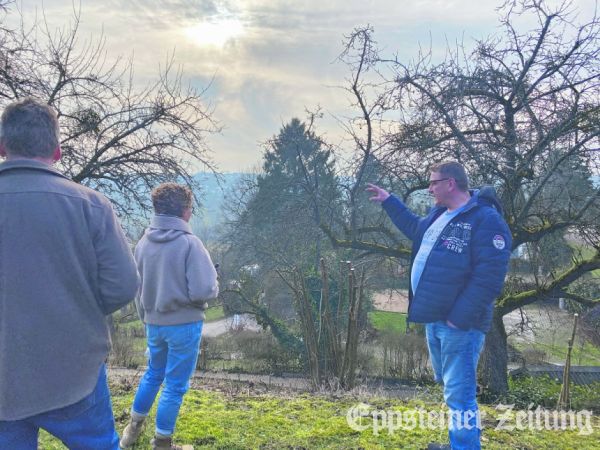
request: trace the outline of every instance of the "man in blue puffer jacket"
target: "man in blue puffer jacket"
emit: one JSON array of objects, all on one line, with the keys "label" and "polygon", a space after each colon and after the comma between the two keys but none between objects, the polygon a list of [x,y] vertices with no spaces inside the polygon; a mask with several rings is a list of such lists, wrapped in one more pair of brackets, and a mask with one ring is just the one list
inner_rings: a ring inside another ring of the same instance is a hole
[{"label": "man in blue puffer jacket", "polygon": [[[511,233],[502,216],[502,209],[492,187],[485,187],[480,190],[468,190],[468,179],[464,167],[456,162],[443,162],[431,168],[429,191],[436,204],[425,218],[412,213],[399,198],[375,185],[369,185],[367,190],[373,193],[372,201],[380,202],[394,224],[413,242],[411,262],[408,321],[426,324],[426,336],[436,381],[443,384],[445,400],[451,412],[449,435],[452,449],[480,449],[480,421],[476,399],[476,367],[486,334],[490,327],[495,300],[501,292],[507,271],[511,250]],[[432,444],[430,448],[451,448]]]}]

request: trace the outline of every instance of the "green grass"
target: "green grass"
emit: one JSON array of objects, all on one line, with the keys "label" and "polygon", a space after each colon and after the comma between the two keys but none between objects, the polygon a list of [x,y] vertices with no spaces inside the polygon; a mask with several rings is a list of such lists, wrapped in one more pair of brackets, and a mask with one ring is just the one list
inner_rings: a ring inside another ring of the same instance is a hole
[{"label": "green grass", "polygon": [[[578,244],[574,243],[570,243],[570,245],[575,251],[576,256],[587,259],[591,258],[594,255],[595,251],[592,247],[585,245]],[[600,278],[600,269],[596,269],[591,272],[592,276],[595,278]]]},{"label": "green grass", "polygon": [[222,306],[213,306],[205,310],[205,313],[206,317],[205,321],[208,322],[219,320],[225,317],[225,314]]},{"label": "green grass", "polygon": [[[430,428],[426,422],[419,426],[419,410],[430,411],[440,411],[440,403],[427,403],[418,400],[406,401],[375,398],[361,399],[350,397],[334,398],[308,394],[262,395],[233,393],[205,390],[192,390],[185,397],[178,420],[175,441],[181,444],[193,444],[195,449],[355,449],[423,449],[430,441],[447,442],[445,426]],[[508,431],[495,429],[500,411],[490,407],[482,407],[485,415],[483,438],[484,448],[497,450],[510,448],[529,449],[600,449],[600,418],[595,415],[592,420],[593,427],[591,435],[579,435],[577,430],[562,431],[525,429]],[[349,426],[346,418],[349,409],[360,402],[368,405],[369,409],[400,413],[407,417],[417,417],[416,426],[390,432],[386,427],[374,433],[372,416],[360,419],[366,429],[354,430]],[[134,392],[121,392],[113,388],[113,402],[118,431],[121,432],[126,424]],[[150,414],[150,420],[134,449],[149,449],[155,415],[154,408]],[[44,450],[65,449],[54,439],[43,433],[39,447]]]},{"label": "green grass", "polygon": [[[576,365],[582,365],[584,366],[588,365],[595,366],[600,365],[600,349],[586,341],[582,346],[577,344],[573,347],[571,357],[571,364]],[[566,359],[568,348],[567,343],[562,346],[552,346],[541,342],[539,345],[541,349],[546,349],[547,354],[551,355],[553,359],[559,360],[563,364]]]},{"label": "green grass", "polygon": [[140,321],[142,320],[137,319],[125,322],[120,322],[117,318],[115,326],[123,330],[131,330],[135,329],[144,330],[144,324]]},{"label": "green grass", "polygon": [[[562,383],[546,375],[535,377],[527,376],[515,378],[509,377],[509,392],[504,396],[500,402],[504,404],[513,404],[521,408],[527,408],[530,404],[543,406],[551,409],[556,407],[562,388]],[[569,404],[571,409],[575,411],[584,410],[591,410],[600,415],[600,382],[596,382],[584,385],[571,384],[570,389]]]},{"label": "green grass", "polygon": [[390,331],[400,333],[404,333],[406,329],[406,314],[402,313],[383,311],[372,311],[367,314],[372,327],[381,332]]},{"label": "green grass", "polygon": [[[544,352],[547,356],[548,362],[562,364],[565,362],[568,348],[568,343],[572,334],[572,323],[564,317],[565,313],[559,313],[563,315],[554,317],[555,322],[550,325],[544,325],[540,324],[535,326],[535,338],[531,339],[526,339],[522,337],[513,336],[509,336],[508,342],[520,351],[529,350],[539,350]],[[589,365],[596,366],[600,365],[600,348],[583,339],[581,336],[576,336],[571,355],[571,365]],[[525,309],[533,317],[533,321],[537,320],[535,315],[550,314],[545,312],[538,312],[540,308],[536,305],[531,305]],[[559,314],[557,311],[553,314]]]},{"label": "green grass", "polygon": [[[510,341],[516,349],[520,351],[529,350],[542,350],[547,356],[548,362],[558,364],[564,364],[566,359],[567,351],[568,347],[566,343],[556,344],[536,340],[536,342],[511,341]],[[600,349],[591,344],[586,342],[583,346],[579,344],[574,345],[571,355],[571,365],[596,366],[600,365]]]}]

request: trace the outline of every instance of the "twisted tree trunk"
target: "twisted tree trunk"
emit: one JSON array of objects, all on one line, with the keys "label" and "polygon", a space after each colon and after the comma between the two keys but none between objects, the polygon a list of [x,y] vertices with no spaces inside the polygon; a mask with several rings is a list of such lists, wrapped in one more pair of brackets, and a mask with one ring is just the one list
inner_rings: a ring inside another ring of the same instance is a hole
[{"label": "twisted tree trunk", "polygon": [[480,358],[479,367],[479,377],[482,384],[488,393],[495,396],[505,394],[508,390],[508,376],[507,371],[508,359],[507,336],[501,315],[495,310],[490,331],[486,335],[484,348]]}]

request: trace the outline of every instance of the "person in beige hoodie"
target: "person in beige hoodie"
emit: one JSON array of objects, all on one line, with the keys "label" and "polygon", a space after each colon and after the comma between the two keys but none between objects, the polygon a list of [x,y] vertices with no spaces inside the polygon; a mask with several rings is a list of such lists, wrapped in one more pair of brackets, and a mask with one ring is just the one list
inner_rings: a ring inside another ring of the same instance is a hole
[{"label": "person in beige hoodie", "polygon": [[155,437],[152,441],[153,449],[178,449],[171,443],[179,410],[184,395],[189,388],[189,380],[195,368],[198,355],[206,301],[218,297],[217,272],[206,249],[200,239],[194,235],[188,223],[192,213],[193,194],[188,187],[173,183],[164,183],[152,191],[152,199],[155,215],[135,249],[135,258],[141,279],[141,287],[136,300],[137,310],[146,327],[149,355],[148,367],[140,383],[133,403],[130,422],[124,431],[120,444],[121,448],[131,447],[140,435],[143,425],[162,383],[164,387],[157,406]]}]

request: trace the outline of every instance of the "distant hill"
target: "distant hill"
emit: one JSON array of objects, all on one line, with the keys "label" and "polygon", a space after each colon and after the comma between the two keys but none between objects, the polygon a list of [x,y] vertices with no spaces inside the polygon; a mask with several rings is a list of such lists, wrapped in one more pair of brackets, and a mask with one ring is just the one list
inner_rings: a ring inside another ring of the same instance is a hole
[{"label": "distant hill", "polygon": [[[254,175],[243,173],[228,173],[220,175],[218,180],[214,174],[210,173],[197,173],[193,177],[201,187],[200,192],[195,193],[201,205],[201,209],[195,209],[190,223],[194,232],[206,235],[206,233],[224,223],[225,217],[223,206],[225,199],[228,195],[232,194],[235,188],[242,178]],[[143,230],[148,226],[152,213],[144,214],[139,206],[133,204],[131,214],[125,217],[121,217],[122,224],[128,234],[134,242],[143,234]],[[147,192],[148,200],[151,194]],[[113,195],[118,197],[118,193]]]},{"label": "distant hill", "polygon": [[226,196],[230,195],[238,184],[243,178],[252,175],[247,173],[227,173],[223,174],[218,177],[211,173],[199,173],[193,176],[202,188],[199,194],[200,203],[202,208],[199,214],[195,212],[193,220],[200,222],[203,226],[208,227],[218,225],[224,222],[225,218],[223,207]]},{"label": "distant hill", "polygon": [[[230,195],[244,177],[255,175],[248,173],[226,173],[219,176],[219,182],[213,173],[197,173],[194,177],[201,187],[201,191],[199,195],[201,207],[200,211],[194,211],[194,216],[192,220],[192,226],[196,229],[201,229],[205,230],[217,227],[225,222],[225,216],[223,208],[226,197]],[[424,189],[422,192],[418,192],[413,195],[413,207],[420,207],[426,210],[430,204],[431,199]],[[600,176],[596,175],[590,178],[595,187],[600,187]],[[130,231],[135,230],[130,234],[137,236],[141,231],[136,227],[132,227]],[[126,228],[130,228],[126,223]]]}]

